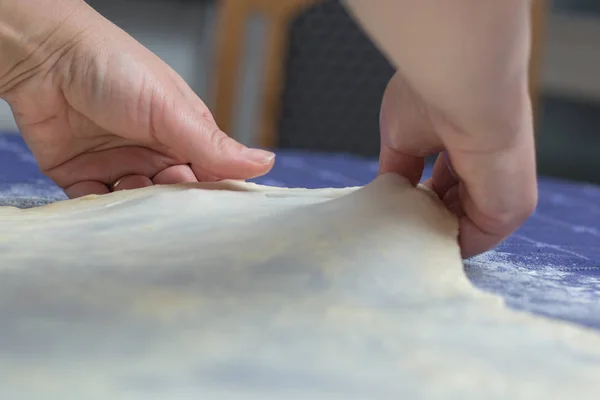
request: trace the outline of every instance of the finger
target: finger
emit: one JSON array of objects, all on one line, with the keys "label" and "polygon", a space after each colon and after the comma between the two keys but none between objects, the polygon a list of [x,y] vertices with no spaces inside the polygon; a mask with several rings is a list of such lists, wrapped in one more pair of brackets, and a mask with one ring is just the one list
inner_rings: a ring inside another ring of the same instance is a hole
[{"label": "finger", "polygon": [[442,152],[437,158],[432,171],[432,176],[423,183],[423,185],[434,191],[442,201],[448,210],[460,218],[465,215],[462,207],[461,200],[459,193],[460,189],[460,182],[452,169],[449,157],[446,152]]},{"label": "finger", "polygon": [[[527,143],[521,148],[510,149],[498,159],[498,154],[493,153],[476,155],[472,154],[461,155],[455,158],[460,159],[461,171],[463,173],[462,163],[475,163],[465,176],[466,182],[460,182],[448,156],[443,153],[439,155],[433,169],[432,177],[423,183],[437,194],[449,211],[456,215],[460,222],[459,241],[463,257],[468,258],[488,250],[498,245],[527,219],[535,207],[537,195],[532,145]],[[470,193],[467,189],[469,185],[476,188]],[[507,161],[512,162],[511,167],[507,167]]]},{"label": "finger", "polygon": [[88,195],[100,195],[110,193],[110,191],[106,184],[96,181],[83,181],[74,184],[64,189],[65,194],[71,199],[81,197]]},{"label": "finger", "polygon": [[193,182],[198,182],[198,179],[194,173],[188,165],[175,165],[167,168],[161,171],[152,178],[153,184],[159,184],[163,185],[168,184],[175,184]]},{"label": "finger", "polygon": [[459,219],[460,230],[459,243],[461,250],[461,256],[465,259],[467,259],[482,253],[497,246],[505,240],[508,234],[495,234],[484,231],[480,228],[468,217],[465,216]]},{"label": "finger", "polygon": [[461,189],[461,186],[457,181],[453,186],[449,187],[442,197],[442,201],[449,211],[456,215],[459,219],[466,215],[465,214],[462,204],[462,201],[460,193]]},{"label": "finger", "polygon": [[420,181],[424,166],[424,157],[437,152],[441,149],[441,142],[435,134],[425,107],[419,99],[402,80],[401,75],[397,73],[390,81],[384,93],[380,113],[381,150],[380,155],[380,173],[394,172],[403,176],[415,185]]},{"label": "finger", "polygon": [[432,173],[432,177],[422,183],[435,192],[449,211],[453,213],[459,220],[459,241],[462,257],[467,258],[476,255],[497,245],[504,239],[504,235],[485,232],[472,222],[464,211],[463,204],[465,197],[464,191],[454,171],[446,151],[438,156],[434,165]]},{"label": "finger", "polygon": [[129,190],[152,186],[153,182],[148,177],[141,175],[128,175],[123,177],[116,182],[112,186],[112,191]]},{"label": "finger", "polygon": [[209,112],[202,113],[184,101],[182,97],[178,97],[179,100],[170,104],[163,105],[162,110],[152,122],[156,138],[160,143],[172,149],[190,163],[193,171],[198,174],[207,173],[216,177],[232,179],[248,179],[265,174],[272,168],[275,156],[273,153],[258,149],[252,149],[242,145],[225,134],[218,127],[209,117]]},{"label": "finger", "polygon": [[212,122],[216,123],[214,117],[206,105],[202,100],[183,78],[173,70],[169,68],[170,75],[173,82],[178,89],[179,92],[190,105],[198,112],[205,116],[205,118]]},{"label": "finger", "polygon": [[450,159],[446,152],[442,152],[437,158],[433,168],[431,178],[427,179],[423,184],[436,193],[440,199],[444,199],[444,197],[450,188],[455,187],[458,183],[458,179],[456,175],[452,170]]},{"label": "finger", "polygon": [[408,155],[394,149],[386,144],[382,144],[379,161],[379,174],[391,173],[395,173],[400,175],[407,179],[411,184],[416,186],[421,179],[424,167],[425,160],[424,157],[420,157]]},{"label": "finger", "polygon": [[68,187],[79,181],[98,181],[109,185],[113,184],[124,176],[131,175],[153,176],[158,172],[172,165],[177,161],[149,148],[134,146],[125,146],[99,151],[84,153],[46,172],[60,187]]},{"label": "finger", "polygon": [[460,243],[463,256],[468,257],[487,251],[500,243],[520,226],[531,215],[537,203],[537,190],[533,134],[523,134],[515,145],[489,153],[467,152],[453,158],[454,170],[461,176],[458,194],[464,215],[461,219]]}]

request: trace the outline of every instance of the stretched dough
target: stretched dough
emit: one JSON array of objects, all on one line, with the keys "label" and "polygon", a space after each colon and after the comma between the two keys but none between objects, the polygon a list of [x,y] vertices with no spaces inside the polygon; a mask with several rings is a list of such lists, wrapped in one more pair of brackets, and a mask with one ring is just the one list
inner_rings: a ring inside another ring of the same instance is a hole
[{"label": "stretched dough", "polygon": [[363,188],[312,190],[271,188],[237,182],[202,185],[161,186],[55,203],[35,209],[0,208],[0,399],[532,399],[599,398],[600,338],[585,329],[505,309],[500,299],[474,289],[464,275],[456,240],[458,223],[429,192],[411,187],[398,176],[385,175]]}]

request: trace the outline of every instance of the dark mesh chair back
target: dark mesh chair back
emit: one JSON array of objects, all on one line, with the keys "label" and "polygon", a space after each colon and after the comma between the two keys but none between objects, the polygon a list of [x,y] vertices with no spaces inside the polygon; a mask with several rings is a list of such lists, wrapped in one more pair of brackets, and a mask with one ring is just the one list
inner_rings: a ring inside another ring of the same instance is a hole
[{"label": "dark mesh chair back", "polygon": [[338,1],[323,1],[307,9],[293,21],[286,64],[282,106],[278,132],[278,148],[297,149],[325,152],[345,152],[365,156],[377,156],[379,149],[378,119],[380,102],[386,85],[393,74],[394,70],[381,53],[370,41]]}]

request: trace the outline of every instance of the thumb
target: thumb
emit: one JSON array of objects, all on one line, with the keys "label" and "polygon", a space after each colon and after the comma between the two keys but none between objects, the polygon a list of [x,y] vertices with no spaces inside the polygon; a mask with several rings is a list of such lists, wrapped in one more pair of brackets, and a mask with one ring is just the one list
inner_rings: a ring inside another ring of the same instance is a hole
[{"label": "thumb", "polygon": [[440,152],[443,146],[430,121],[429,113],[425,104],[404,82],[400,74],[396,73],[387,86],[383,96],[380,114],[381,147],[379,165],[379,174],[391,172],[399,174],[406,178],[414,185],[418,184],[421,178],[424,167],[424,160],[426,156]]},{"label": "thumb", "polygon": [[275,154],[264,150],[248,148],[233,139],[219,129],[210,112],[203,103],[201,107],[192,107],[188,102],[182,99],[176,103],[163,107],[160,117],[152,121],[157,140],[175,153],[177,157],[182,158],[190,165],[196,176],[210,176],[221,179],[247,179],[266,174],[272,167],[274,162]]}]

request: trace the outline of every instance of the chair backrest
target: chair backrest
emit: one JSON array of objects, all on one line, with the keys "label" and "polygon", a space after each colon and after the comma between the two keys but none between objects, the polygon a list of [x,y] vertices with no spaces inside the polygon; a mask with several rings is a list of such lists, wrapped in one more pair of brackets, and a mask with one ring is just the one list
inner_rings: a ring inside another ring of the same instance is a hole
[{"label": "chair backrest", "polygon": [[282,106],[278,124],[278,138],[277,147],[329,152],[345,152],[368,156],[377,156],[379,149],[379,108],[384,88],[395,71],[381,53],[371,42],[339,2],[334,0],[329,0],[312,5],[295,18],[291,24],[283,87]]}]

